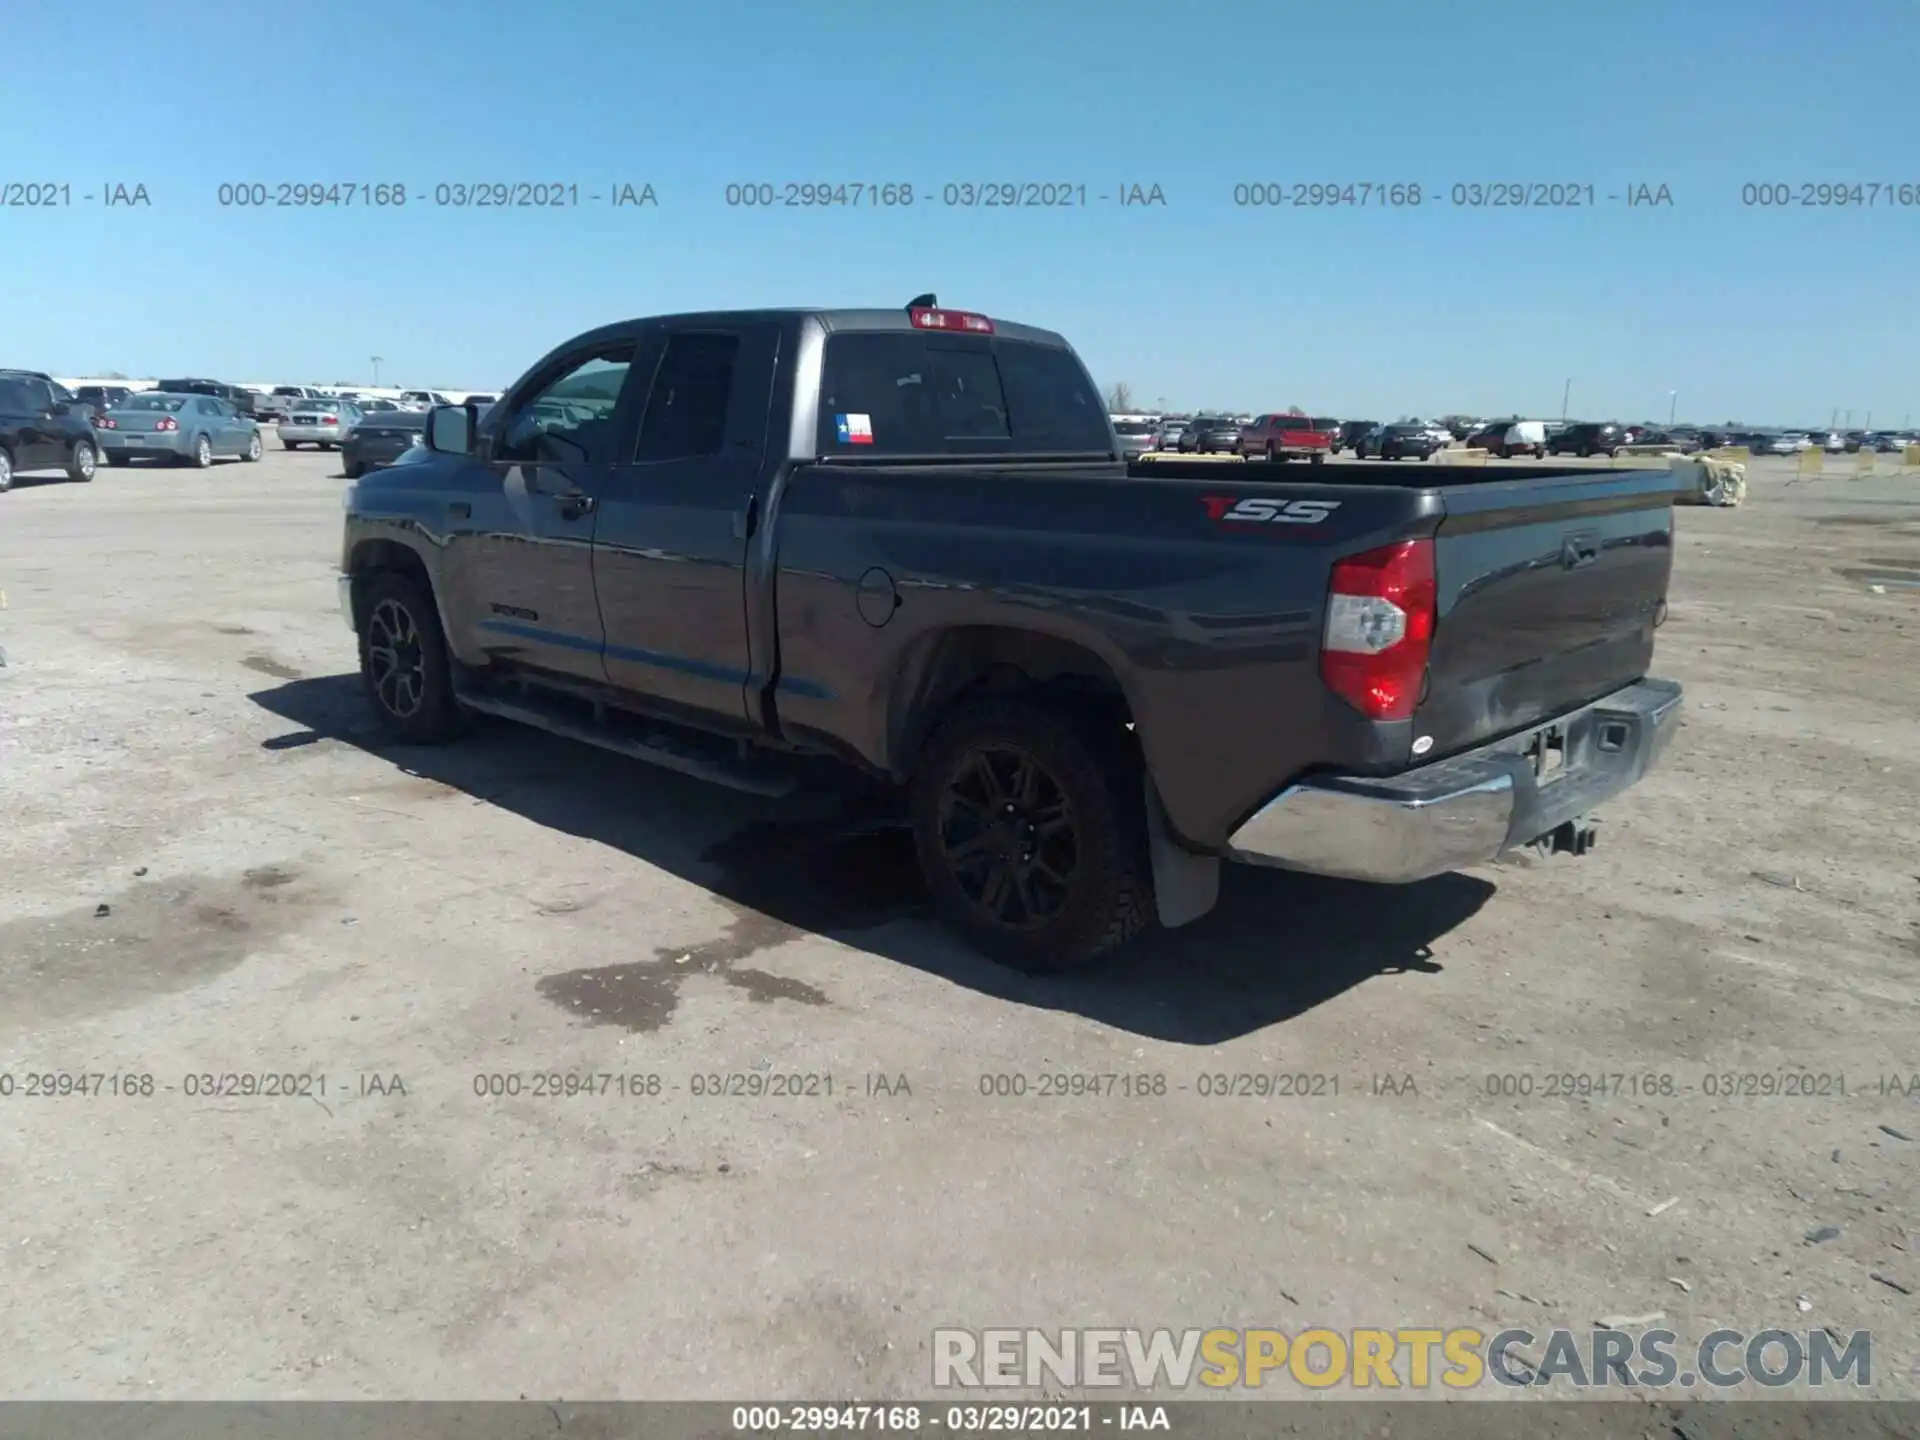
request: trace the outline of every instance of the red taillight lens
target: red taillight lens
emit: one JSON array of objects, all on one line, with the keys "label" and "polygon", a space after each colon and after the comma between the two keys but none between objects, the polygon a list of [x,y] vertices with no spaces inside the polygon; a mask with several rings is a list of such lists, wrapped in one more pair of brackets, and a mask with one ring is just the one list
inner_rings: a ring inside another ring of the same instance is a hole
[{"label": "red taillight lens", "polygon": [[158,431],[173,431],[178,429],[177,421],[169,417],[159,420],[154,428]]},{"label": "red taillight lens", "polygon": [[109,416],[97,416],[94,423],[98,428],[110,430],[117,429],[117,422]]},{"label": "red taillight lens", "polygon": [[988,317],[978,314],[926,308],[916,308],[909,311],[913,325],[919,328],[960,331],[985,334],[995,333],[993,323]]},{"label": "red taillight lens", "polygon": [[1334,693],[1372,720],[1409,720],[1417,707],[1427,670],[1438,605],[1432,539],[1415,539],[1376,549],[1336,562],[1329,589],[1320,667],[1323,680]]}]

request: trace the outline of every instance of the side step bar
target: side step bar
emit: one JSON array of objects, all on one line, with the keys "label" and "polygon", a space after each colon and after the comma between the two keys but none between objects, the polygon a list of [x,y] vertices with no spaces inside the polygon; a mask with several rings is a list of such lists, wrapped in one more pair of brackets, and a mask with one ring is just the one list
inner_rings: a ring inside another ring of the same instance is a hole
[{"label": "side step bar", "polygon": [[530,695],[509,698],[484,690],[457,689],[456,698],[463,707],[526,725],[738,791],[768,797],[787,796],[799,786],[795,771],[768,759],[743,757],[729,741],[622,714],[620,721],[584,718],[565,704]]}]

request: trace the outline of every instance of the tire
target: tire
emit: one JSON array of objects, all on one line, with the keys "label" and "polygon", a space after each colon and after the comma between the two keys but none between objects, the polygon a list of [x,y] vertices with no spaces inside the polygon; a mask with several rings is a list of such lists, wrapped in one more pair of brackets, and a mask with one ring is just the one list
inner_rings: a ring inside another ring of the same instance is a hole
[{"label": "tire", "polygon": [[342,471],[344,478],[355,480],[361,477],[365,472],[364,466],[351,462],[343,462]]},{"label": "tire", "polygon": [[1328,457],[1325,453],[1316,452],[1310,458],[1310,464],[1315,465],[1319,465],[1324,464]]},{"label": "tire", "polygon": [[3,447],[0,447],[0,493],[5,493],[11,489],[13,481],[13,469],[11,453]]},{"label": "tire", "polygon": [[261,436],[256,432],[251,438],[242,458],[247,462],[252,463],[261,461],[264,450],[264,445]]},{"label": "tire", "polygon": [[81,440],[75,442],[71,449],[66,471],[70,480],[81,483],[91,482],[95,475],[98,463],[98,452],[91,441]]},{"label": "tire", "polygon": [[402,574],[380,573],[367,582],[357,608],[358,651],[363,686],[382,729],[395,739],[415,743],[441,743],[457,737],[465,729],[463,716],[454,697],[450,659],[433,595],[425,585]]},{"label": "tire", "polygon": [[302,443],[283,439],[281,443],[286,451],[297,451]]},{"label": "tire", "polygon": [[318,448],[323,452],[327,452],[331,451],[335,448],[331,442],[318,442]]},{"label": "tire", "polygon": [[213,463],[212,447],[209,438],[203,434],[196,438],[192,455],[185,462],[199,469],[206,469],[211,467]]},{"label": "tire", "polygon": [[[1126,732],[1115,725],[1110,735],[1049,708],[1016,699],[984,699],[965,706],[939,727],[922,754],[912,782],[913,830],[917,854],[940,917],[986,956],[1029,974],[1056,973],[1086,967],[1148,928],[1154,913],[1138,765]],[[1053,813],[1059,829],[1038,838],[1032,820],[997,837],[1010,849],[996,855],[995,837],[967,819],[1018,801],[1015,786],[1026,790],[1028,815]],[[1010,847],[1029,845],[1023,856]]]}]

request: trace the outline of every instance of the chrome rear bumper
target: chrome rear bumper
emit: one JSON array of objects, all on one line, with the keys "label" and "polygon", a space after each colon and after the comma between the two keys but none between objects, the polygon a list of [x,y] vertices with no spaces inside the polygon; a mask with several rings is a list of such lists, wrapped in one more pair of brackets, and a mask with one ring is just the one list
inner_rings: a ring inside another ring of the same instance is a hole
[{"label": "chrome rear bumper", "polygon": [[[1548,834],[1630,787],[1656,763],[1677,729],[1683,694],[1677,683],[1649,678],[1521,734],[1411,771],[1388,777],[1318,776],[1290,785],[1241,825],[1228,842],[1230,858],[1317,874],[1385,883],[1407,883],[1485,861]],[[1542,776],[1529,749],[1536,737],[1551,728],[1564,739],[1564,764]]]}]

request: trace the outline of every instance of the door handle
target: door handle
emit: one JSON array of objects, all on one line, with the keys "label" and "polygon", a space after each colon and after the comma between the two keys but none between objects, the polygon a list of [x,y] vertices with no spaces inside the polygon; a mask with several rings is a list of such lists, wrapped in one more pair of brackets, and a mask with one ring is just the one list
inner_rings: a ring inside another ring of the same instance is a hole
[{"label": "door handle", "polygon": [[557,497],[562,519],[577,519],[593,512],[597,506],[597,498],[584,494],[570,494]]},{"label": "door handle", "polygon": [[750,539],[756,528],[759,502],[757,496],[749,496],[745,507],[733,514],[733,538],[743,540]]}]

